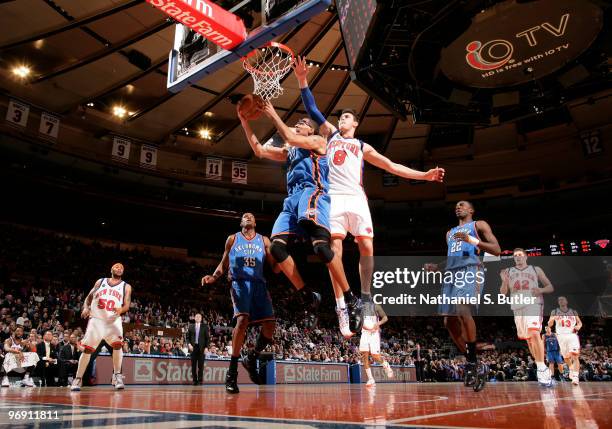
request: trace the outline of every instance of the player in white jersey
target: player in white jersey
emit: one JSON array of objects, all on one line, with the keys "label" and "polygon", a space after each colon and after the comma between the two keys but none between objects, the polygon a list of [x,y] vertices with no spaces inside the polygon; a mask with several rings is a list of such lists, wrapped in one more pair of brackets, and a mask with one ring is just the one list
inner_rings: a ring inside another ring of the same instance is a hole
[{"label": "player in white jersey", "polygon": [[[544,344],[540,333],[542,328],[543,314],[543,294],[553,293],[554,289],[550,281],[540,267],[527,265],[527,255],[524,249],[516,248],[513,252],[515,266],[501,271],[502,284],[499,292],[505,296],[509,291],[511,298],[511,308],[514,313],[514,318],[519,339],[526,340],[531,354],[536,362],[538,382],[546,386],[552,386],[552,379],[550,371],[544,362],[545,351]],[[539,287],[540,282],[544,287]]]},{"label": "player in white jersey", "polygon": [[371,387],[375,386],[375,380],[372,374],[369,361],[370,354],[374,361],[382,365],[388,378],[393,378],[393,371],[389,365],[380,354],[380,327],[388,321],[388,318],[381,306],[376,303],[373,314],[365,315],[362,328],[359,349],[362,356],[363,363],[368,379],[366,383],[366,387]]},{"label": "player in white jersey", "polygon": [[[360,255],[359,268],[360,272],[362,299],[366,305],[366,312],[371,314],[373,307],[370,291],[373,269],[373,243],[374,231],[367,198],[362,185],[363,162],[366,161],[379,168],[403,178],[443,182],[445,170],[437,167],[426,172],[417,171],[393,162],[369,145],[354,137],[359,121],[357,113],[351,109],[342,110],[337,127],[326,120],[317,108],[313,96],[308,87],[308,67],[306,60],[302,57],[296,59],[294,70],[302,93],[302,100],[309,115],[320,126],[319,133],[327,139],[327,154],[329,169],[329,194],[331,199],[330,214],[330,224],[332,239],[332,250],[341,257],[343,248],[342,243],[348,232],[355,237]],[[342,286],[338,284],[332,279],[341,331],[346,338],[353,334],[348,327],[346,309]]]},{"label": "player in white jersey", "polygon": [[555,330],[561,354],[566,362],[570,371],[570,379],[574,385],[578,385],[579,379],[580,361],[579,363],[580,344],[577,332],[582,328],[582,323],[578,314],[575,310],[568,308],[568,302],[565,296],[559,296],[558,301],[559,307],[552,311],[547,325],[551,327],[555,324]]},{"label": "player in white jersey", "polygon": [[113,374],[112,383],[116,389],[124,389],[123,376],[121,372],[123,353],[122,347],[123,343],[123,332],[121,315],[129,310],[131,299],[131,286],[121,279],[125,268],[121,263],[116,263],[111,268],[111,278],[104,278],[97,280],[85,300],[82,311],[81,316],[89,319],[85,334],[81,342],[81,346],[84,350],[80,357],[75,378],[71,386],[71,390],[76,391],[81,389],[83,375],[91,359],[91,355],[103,340],[112,347]]}]

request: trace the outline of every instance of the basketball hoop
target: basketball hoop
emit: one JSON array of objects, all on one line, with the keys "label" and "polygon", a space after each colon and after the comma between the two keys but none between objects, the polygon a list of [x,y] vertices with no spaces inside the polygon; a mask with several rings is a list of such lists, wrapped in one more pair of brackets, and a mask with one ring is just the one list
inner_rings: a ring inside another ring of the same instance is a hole
[{"label": "basketball hoop", "polygon": [[282,44],[275,42],[270,42],[263,47],[252,51],[242,58],[244,69],[252,75],[254,82],[254,94],[259,95],[262,99],[267,100],[280,96],[283,92],[280,81],[291,69],[294,62],[294,53],[290,48]]}]

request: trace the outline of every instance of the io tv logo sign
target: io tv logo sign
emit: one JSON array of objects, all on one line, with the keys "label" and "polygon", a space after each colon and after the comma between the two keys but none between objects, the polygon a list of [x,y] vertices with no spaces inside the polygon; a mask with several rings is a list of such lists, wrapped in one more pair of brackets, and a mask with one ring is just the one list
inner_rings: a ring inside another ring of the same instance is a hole
[{"label": "io tv logo sign", "polygon": [[[514,50],[514,44],[508,40],[500,39],[487,41],[484,45],[481,41],[472,41],[466,47],[467,52],[466,57],[467,64],[474,69],[485,71],[494,70],[503,66],[511,61]],[[530,47],[534,47],[538,45],[537,33],[541,30],[546,31],[556,37],[560,37],[564,35],[570,18],[570,13],[563,14],[557,26],[549,22],[544,22],[539,25],[529,28],[516,34],[515,38],[519,40],[523,39]]]}]

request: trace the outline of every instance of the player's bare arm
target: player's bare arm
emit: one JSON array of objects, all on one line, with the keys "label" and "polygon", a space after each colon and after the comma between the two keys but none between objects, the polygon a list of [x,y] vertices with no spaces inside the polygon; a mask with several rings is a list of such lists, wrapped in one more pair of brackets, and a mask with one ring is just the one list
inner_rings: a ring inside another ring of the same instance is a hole
[{"label": "player's bare arm", "polygon": [[314,151],[321,155],[326,154],[326,140],[322,137],[317,135],[305,136],[298,135],[289,128],[282,120],[275,110],[272,104],[268,101],[266,101],[264,107],[264,112],[273,122],[282,138],[288,145]]},{"label": "player's bare arm", "polygon": [[270,266],[273,270],[273,272],[277,274],[280,273],[281,269],[274,259],[270,251],[271,242],[267,236],[262,236],[264,243],[266,254],[266,260]]},{"label": "player's bare arm", "polygon": [[509,288],[508,289],[509,284],[508,270],[504,269],[500,271],[500,276],[502,280],[502,283],[500,289],[500,293],[504,295],[508,294]]},{"label": "player's bare arm", "polygon": [[[501,249],[497,239],[493,233],[491,228],[487,222],[482,220],[475,221],[475,226],[479,236],[483,238],[473,245],[475,245],[481,250],[493,255],[498,256],[501,254]],[[471,242],[473,238],[464,232],[458,232],[453,235],[455,240],[459,240],[467,242]]]},{"label": "player's bare arm", "polygon": [[90,308],[95,292],[100,288],[102,281],[100,278],[99,280],[97,280],[93,287],[85,299],[82,310],[81,315],[81,317],[85,319],[89,317],[90,313]]},{"label": "player's bare arm", "polygon": [[131,285],[126,283],[125,286],[125,293],[122,307],[114,309],[115,313],[119,316],[129,311],[130,306],[131,302],[131,297],[132,289]]},{"label": "player's bare arm", "polygon": [[556,318],[554,311],[555,310],[552,310],[547,325],[552,328],[555,322]]},{"label": "player's bare arm", "polygon": [[[304,89],[308,88],[308,82],[307,78],[310,67],[303,56],[298,56],[295,61],[293,66],[294,70],[300,89]],[[327,120],[324,120],[323,124],[319,124],[319,134],[327,140],[331,135],[337,131],[337,128]]]},{"label": "player's bare arm", "polygon": [[275,161],[284,162],[287,158],[287,150],[284,148],[277,147],[270,145],[261,145],[257,137],[250,126],[249,121],[244,118],[240,113],[239,107],[237,110],[238,119],[239,118],[247,140],[256,157],[260,158],[269,159]]},{"label": "player's bare arm", "polygon": [[379,321],[377,325],[377,329],[388,321],[388,317],[384,311],[381,305],[377,304],[375,307],[375,311],[379,319]]},{"label": "player's bare arm", "polygon": [[436,167],[425,172],[412,169],[403,165],[394,162],[377,151],[370,144],[364,144],[363,151],[363,156],[364,160],[375,166],[400,177],[408,179],[432,181],[443,182],[445,173],[443,168]]},{"label": "player's bare arm", "polygon": [[201,283],[202,285],[209,284],[213,283],[224,274],[227,270],[229,266],[229,253],[234,243],[235,239],[235,235],[233,234],[227,238],[223,255],[221,260],[217,267],[212,275],[207,275],[202,278]]},{"label": "player's bare arm", "polygon": [[536,266],[534,267],[538,277],[539,282],[543,285],[543,287],[532,290],[532,294],[536,295],[549,294],[553,292],[554,288],[552,284],[541,268]]},{"label": "player's bare arm", "polygon": [[20,355],[22,355],[22,352],[20,350],[14,349],[11,347],[12,343],[10,338],[7,338],[4,343],[4,350],[6,353],[10,353]]},{"label": "player's bare arm", "polygon": [[574,327],[575,332],[578,332],[582,327],[582,323],[580,317],[576,314],[576,322],[575,329]]}]

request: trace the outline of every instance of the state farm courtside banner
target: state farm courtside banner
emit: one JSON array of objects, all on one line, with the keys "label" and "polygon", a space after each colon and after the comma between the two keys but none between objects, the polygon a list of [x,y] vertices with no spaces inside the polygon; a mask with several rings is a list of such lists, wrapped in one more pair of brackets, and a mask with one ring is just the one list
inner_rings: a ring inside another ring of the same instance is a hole
[{"label": "state farm courtside banner", "polygon": [[349,376],[349,365],[340,363],[316,363],[276,361],[276,384],[295,384],[326,383],[347,383],[350,381]]},{"label": "state farm courtside banner", "polygon": [[[191,360],[188,358],[124,356],[123,363],[123,372],[125,384],[192,384],[191,365]],[[229,360],[206,360],[204,365],[203,384],[224,384],[226,375],[229,365]],[[111,355],[101,355],[96,358],[96,384],[110,384],[113,370]],[[240,364],[239,371],[238,384],[252,384],[246,371]]]},{"label": "state farm courtside banner", "polygon": [[[372,366],[371,364],[372,374],[377,383],[386,382],[416,382],[416,371],[414,366],[392,366],[394,373],[394,377],[390,380],[386,375],[382,366]],[[360,381],[364,383],[368,380],[363,365],[359,365],[361,373]]]}]

